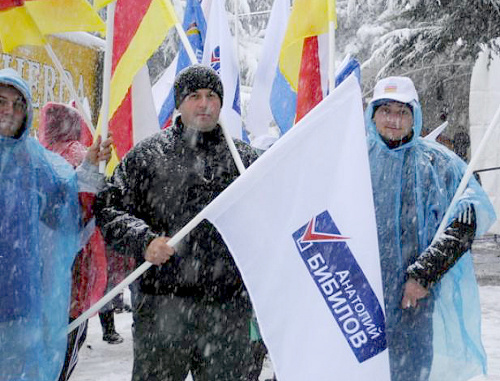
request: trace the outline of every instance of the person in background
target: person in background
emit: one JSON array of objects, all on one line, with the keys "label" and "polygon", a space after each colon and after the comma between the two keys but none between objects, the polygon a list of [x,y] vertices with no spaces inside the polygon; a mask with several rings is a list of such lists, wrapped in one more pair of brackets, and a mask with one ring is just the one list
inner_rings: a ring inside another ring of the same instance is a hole
[{"label": "person in background", "polygon": [[[130,306],[124,301],[123,292],[118,294],[99,311],[99,317],[103,334],[102,339],[110,344],[118,344],[122,343],[124,339],[116,330],[114,317],[115,313],[127,312],[131,312]],[[106,294],[110,291],[123,280],[128,273],[132,271],[135,265],[135,261],[131,258],[123,257],[107,246],[106,250],[108,261],[108,285],[106,290]]]},{"label": "person in background", "polygon": [[467,162],[468,160],[468,154],[470,146],[470,138],[468,133],[464,131],[459,131],[454,134],[453,139],[453,148],[455,153],[463,160]]},{"label": "person in background", "polygon": [[[118,252],[136,259],[137,265],[149,260],[153,265],[139,279],[135,292],[133,307],[134,327],[133,331],[134,351],[133,380],[184,380],[190,370],[195,381],[206,380],[231,381],[246,380],[251,366],[249,323],[251,316],[251,305],[239,272],[227,248],[217,230],[207,221],[203,221],[186,236],[174,249],[168,246],[168,239],[194,217],[239,175],[218,122],[223,100],[222,82],[216,72],[208,67],[195,64],[178,73],[174,83],[175,105],[180,114],[172,127],[142,141],[131,150],[118,166],[103,192],[98,195],[96,207],[97,220],[108,243]],[[241,141],[235,141],[236,146],[246,167],[257,158],[255,152]]]},{"label": "person in background", "polygon": [[[69,323],[75,319],[103,296],[107,280],[107,264],[104,241],[100,232],[95,225],[92,208],[96,193],[104,184],[104,176],[95,171],[90,171],[91,176],[79,187],[79,199],[83,214],[83,223],[81,247],[72,265],[72,277],[71,300]],[[82,128],[87,128],[79,112],[74,108],[67,104],[52,102],[47,102],[40,111],[38,136],[42,146],[60,155],[75,168],[81,165],[87,167],[96,166],[98,158],[95,153],[95,145],[89,149],[82,142]],[[85,340],[87,329],[87,321],[69,334],[64,366],[59,377],[59,381],[68,380],[78,360],[78,352]],[[110,149],[111,139],[102,144],[101,156],[108,160],[110,156]],[[96,145],[101,141],[99,137]]]},{"label": "person in background", "polygon": [[422,112],[417,93],[411,79],[404,77],[389,77],[379,81],[375,87],[373,97],[365,110],[365,121],[368,132],[368,144],[381,264],[386,318],[386,333],[392,381],[427,381],[431,373],[440,380],[461,380],[485,370],[485,357],[480,338],[480,305],[470,252],[473,239],[485,233],[495,219],[493,208],[487,196],[473,177],[454,206],[443,233],[434,237],[466,170],[466,164],[456,155],[441,144],[421,138]]}]

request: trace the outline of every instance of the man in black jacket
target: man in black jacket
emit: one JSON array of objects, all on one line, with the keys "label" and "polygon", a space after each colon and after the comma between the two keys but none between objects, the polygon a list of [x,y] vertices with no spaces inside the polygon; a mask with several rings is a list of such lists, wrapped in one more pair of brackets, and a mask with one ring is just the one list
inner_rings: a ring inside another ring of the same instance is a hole
[{"label": "man in black jacket", "polygon": [[[133,380],[166,380],[183,381],[190,370],[195,380],[245,380],[250,368],[249,322],[251,315],[251,306],[239,272],[220,235],[212,225],[204,220],[173,249],[167,245],[168,237],[176,233],[234,180],[238,173],[218,123],[223,97],[222,83],[216,72],[206,66],[194,65],[179,73],[174,84],[176,107],[180,114],[171,128],[154,135],[134,147],[117,168],[104,191],[98,195],[97,208],[98,222],[108,243],[118,252],[135,258],[139,266],[145,260],[154,264],[138,281],[134,297],[134,355]],[[246,167],[258,156],[242,142],[235,142]]]}]

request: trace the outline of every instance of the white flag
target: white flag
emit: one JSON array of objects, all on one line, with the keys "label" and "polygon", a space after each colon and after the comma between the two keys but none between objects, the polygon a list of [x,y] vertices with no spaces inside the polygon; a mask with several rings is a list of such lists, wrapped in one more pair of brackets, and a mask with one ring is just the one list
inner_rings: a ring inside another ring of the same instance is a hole
[{"label": "white flag", "polygon": [[[479,147],[481,140],[485,134],[497,110],[500,106],[500,55],[486,49],[479,54],[473,69],[470,85],[470,100],[469,102],[471,155],[474,155]],[[500,128],[496,128],[491,134],[489,143],[484,146],[484,149],[474,170],[484,170],[479,173],[482,187],[487,193],[494,206],[496,214],[500,217],[500,169],[500,153],[498,149],[500,142]],[[495,223],[489,230],[490,233],[500,234],[500,218]]]},{"label": "white flag", "polygon": [[371,380],[384,381],[390,379],[384,328],[383,301],[377,239],[360,89],[356,78],[351,76],[258,159],[254,164],[204,210],[204,214],[219,230],[235,259],[251,297],[261,330],[279,380],[292,381]]},{"label": "white flag", "polygon": [[221,119],[233,138],[242,139],[242,126],[240,102],[239,69],[234,41],[230,31],[223,0],[212,0],[207,27],[207,31],[202,62],[205,65],[210,66],[217,71],[222,80],[224,95],[223,106],[221,110]]},{"label": "white flag", "polygon": [[167,96],[170,92],[173,86],[175,80],[177,64],[178,60],[178,53],[170,64],[165,70],[161,76],[153,86],[152,89],[155,107],[156,113],[158,115],[160,115],[161,110]]},{"label": "white flag", "polygon": [[156,115],[153,96],[149,74],[147,66],[145,66],[138,71],[134,78],[132,86],[132,110],[133,132],[133,143],[134,145],[145,138],[161,130]]},{"label": "white flag", "polygon": [[270,125],[273,120],[270,104],[270,99],[271,91],[279,59],[280,48],[286,31],[290,9],[290,0],[275,0],[271,12],[267,27],[261,55],[255,75],[246,121],[246,128],[252,135],[252,143],[257,138],[268,134]]}]

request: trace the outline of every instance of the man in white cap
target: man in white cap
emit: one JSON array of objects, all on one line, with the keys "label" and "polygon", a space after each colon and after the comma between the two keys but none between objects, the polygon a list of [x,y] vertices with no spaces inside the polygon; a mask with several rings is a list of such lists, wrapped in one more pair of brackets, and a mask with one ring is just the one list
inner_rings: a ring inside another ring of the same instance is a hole
[{"label": "man in white cap", "polygon": [[465,380],[474,375],[485,371],[485,356],[480,337],[480,304],[469,249],[474,238],[486,232],[496,218],[490,201],[475,179],[470,180],[467,188],[455,205],[444,233],[435,238],[435,234],[466,170],[466,164],[457,156],[441,144],[420,137],[422,126],[422,113],[417,93],[411,79],[404,77],[389,77],[379,81],[374,90],[374,94],[365,112],[371,173],[377,224],[386,316],[386,335],[389,352],[392,381],[427,381],[432,371],[433,378],[441,380]]}]

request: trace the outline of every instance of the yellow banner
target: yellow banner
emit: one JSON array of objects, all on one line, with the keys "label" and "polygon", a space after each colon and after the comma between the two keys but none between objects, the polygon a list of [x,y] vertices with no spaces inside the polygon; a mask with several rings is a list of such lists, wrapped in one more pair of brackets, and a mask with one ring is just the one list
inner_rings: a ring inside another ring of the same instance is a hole
[{"label": "yellow banner", "polygon": [[26,45],[44,45],[46,35],[57,33],[80,31],[105,31],[105,24],[96,12],[86,0],[39,0],[35,1],[28,1],[22,6],[15,7],[0,11],[0,41],[4,52],[9,52],[17,46]]},{"label": "yellow banner", "polygon": [[[10,67],[18,71],[29,84],[32,93],[34,112],[34,129],[38,129],[38,111],[46,103],[50,101],[68,103],[71,99],[70,93],[67,87],[63,82],[60,74],[51,59],[46,52],[45,48],[40,46],[25,46],[16,48],[10,53],[4,53],[0,50],[1,63],[0,68]],[[86,97],[91,109],[93,122],[97,121],[98,109],[100,100],[99,95],[101,85],[98,70],[100,70],[99,55],[100,48],[97,43],[93,44],[86,41],[79,43],[52,36],[46,39],[51,45],[72,83],[77,94],[82,102]],[[92,42],[92,37],[88,40]]]}]

